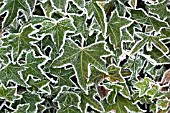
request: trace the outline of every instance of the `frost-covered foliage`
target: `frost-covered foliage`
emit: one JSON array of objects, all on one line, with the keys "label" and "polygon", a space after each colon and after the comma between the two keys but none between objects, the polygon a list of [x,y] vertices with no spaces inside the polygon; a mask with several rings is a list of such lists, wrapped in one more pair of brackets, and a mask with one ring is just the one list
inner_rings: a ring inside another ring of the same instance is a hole
[{"label": "frost-covered foliage", "polygon": [[170,56],[169,52],[170,42],[170,12],[168,8],[170,4],[168,0],[91,0],[1,0],[0,5],[0,21],[1,25],[0,40],[0,112],[3,113],[110,113],[152,113],[165,113],[169,111],[170,107],[170,94],[169,89],[170,73],[169,69],[170,65]]}]

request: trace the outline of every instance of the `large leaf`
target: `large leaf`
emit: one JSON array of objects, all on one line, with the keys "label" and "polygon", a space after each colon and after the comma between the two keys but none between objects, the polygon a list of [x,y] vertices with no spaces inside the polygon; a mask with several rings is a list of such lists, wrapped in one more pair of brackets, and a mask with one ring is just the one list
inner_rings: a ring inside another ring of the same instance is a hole
[{"label": "large leaf", "polygon": [[60,57],[52,62],[52,67],[57,66],[61,66],[65,64],[71,63],[75,68],[77,76],[79,83],[84,88],[82,89],[86,89],[86,86],[88,74],[88,68],[89,64],[91,64],[95,66],[100,69],[105,70],[106,70],[105,67],[104,63],[101,59],[102,54],[103,55],[107,55],[108,53],[104,48],[105,43],[103,42],[99,42],[86,47],[79,47],[76,43],[71,40],[67,39],[63,48],[64,48],[64,54],[63,52],[62,57]]},{"label": "large leaf", "polygon": [[15,100],[19,100],[21,97],[21,95],[18,95],[16,91],[16,87],[6,88],[2,83],[0,86],[0,98],[3,99],[4,99],[10,102],[14,103]]},{"label": "large leaf", "polygon": [[0,9],[0,14],[2,14],[4,12],[8,12],[6,16],[6,19],[4,19],[3,26],[4,27],[6,27],[11,24],[13,20],[17,17],[18,13],[18,11],[20,11],[22,9],[24,13],[27,17],[28,18],[31,14],[30,8],[26,0],[5,0],[4,3],[4,4]]},{"label": "large leaf", "polygon": [[135,21],[143,24],[152,25],[156,31],[159,31],[161,27],[168,27],[168,24],[167,23],[156,18],[148,15],[147,13],[140,9],[138,10],[131,9],[130,11],[131,15],[131,18],[135,20]]},{"label": "large leaf", "polygon": [[129,20],[129,19],[121,17],[118,16],[118,12],[116,11],[115,10],[113,14],[112,14],[111,18],[108,23],[108,26],[107,35],[111,36],[110,37],[111,43],[113,44],[115,48],[120,48],[121,46],[121,35],[122,37],[121,28],[122,28],[126,26],[130,23],[132,22]]},{"label": "large leaf", "polygon": [[62,45],[67,32],[73,31],[75,30],[72,23],[70,19],[65,18],[63,19],[63,18],[61,19],[56,22],[49,21],[45,21],[42,23],[42,27],[39,31],[38,33],[41,34],[51,34],[53,38],[53,40],[56,46],[56,51],[59,52],[60,47],[61,49],[61,45]]}]

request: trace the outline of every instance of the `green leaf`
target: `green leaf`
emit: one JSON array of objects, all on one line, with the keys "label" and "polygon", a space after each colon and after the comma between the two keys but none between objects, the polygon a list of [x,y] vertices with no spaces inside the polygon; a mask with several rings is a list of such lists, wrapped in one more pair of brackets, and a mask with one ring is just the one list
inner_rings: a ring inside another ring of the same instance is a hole
[{"label": "green leaf", "polygon": [[87,104],[88,103],[91,107],[92,105],[92,109],[94,106],[94,109],[101,111],[103,111],[103,108],[101,104],[100,105],[100,101],[99,103],[94,97],[94,92],[92,91],[88,93],[90,94],[86,95],[85,93],[81,93],[79,94],[81,98],[81,101],[80,106],[83,112],[86,112]]},{"label": "green leaf", "polygon": [[43,102],[44,100],[37,94],[27,92],[21,95],[24,97],[22,98],[21,103],[23,103],[27,104],[28,103],[29,104],[28,113],[30,113],[37,112],[37,108],[38,110],[37,105]]},{"label": "green leaf", "polygon": [[120,48],[121,46],[121,39],[122,35],[121,32],[121,28],[125,27],[126,26],[130,23],[132,22],[129,20],[129,19],[121,17],[118,16],[118,12],[116,11],[115,10],[113,14],[112,14],[111,18],[108,23],[108,26],[107,35],[111,36],[110,37],[111,43],[113,44],[115,48]]},{"label": "green leaf", "polygon": [[127,109],[128,109],[132,112],[141,112],[141,111],[137,106],[136,104],[133,104],[132,100],[127,100],[129,99],[125,98],[119,94],[117,94],[116,100],[115,104],[110,105],[104,100],[102,103],[107,113],[108,112],[111,111],[109,112],[123,113],[127,113]]},{"label": "green leaf", "polygon": [[158,107],[162,109],[162,110],[166,110],[168,107],[170,103],[169,104],[169,99],[165,98],[166,99],[159,99],[157,102]]},{"label": "green leaf", "polygon": [[10,80],[14,81],[15,82],[20,85],[25,86],[26,86],[24,81],[21,79],[21,75],[19,73],[20,71],[24,69],[24,68],[20,66],[17,64],[10,63],[8,64],[0,70],[1,75],[0,73],[0,79],[3,84],[5,84]]},{"label": "green leaf", "polygon": [[88,9],[88,13],[89,17],[93,12],[95,17],[95,18],[100,26],[102,32],[104,35],[106,28],[106,19],[104,11],[104,9],[100,7],[96,1],[90,1],[92,2],[88,2],[86,5],[87,11]]},{"label": "green leaf", "polygon": [[22,70],[22,74],[25,81],[29,75],[32,75],[37,78],[44,79],[45,77],[42,73],[42,69],[39,67],[43,64],[42,63],[47,59],[41,56],[39,57],[35,56],[35,52],[33,51],[31,51],[26,54],[26,58],[25,61],[26,59],[24,66],[26,68],[23,72]]},{"label": "green leaf", "polygon": [[8,57],[9,54],[12,54],[10,52],[11,48],[8,46],[9,47],[5,47],[1,46],[0,49],[0,59],[3,60],[4,63],[7,64],[9,62]]},{"label": "green leaf", "polygon": [[167,2],[165,1],[163,2],[151,5],[146,5],[147,10],[151,13],[153,13],[153,14],[158,16],[158,18],[160,18],[162,20],[166,19],[164,18],[169,18],[170,16],[170,12],[168,10],[167,6]]},{"label": "green leaf", "polygon": [[[166,54],[170,51],[169,50],[167,47],[162,41],[163,40],[165,36],[157,36],[147,35],[143,33],[138,33],[138,36],[142,37],[143,39],[137,42],[132,49],[131,55],[132,54],[136,52],[142,48],[143,48],[146,43],[149,44],[149,43],[153,45],[163,53]],[[150,48],[152,49],[152,45]]]},{"label": "green leaf", "polygon": [[[32,78],[34,77],[30,77],[28,81],[27,82],[28,86],[29,84],[29,88],[28,89],[32,91],[40,91],[44,93],[45,91],[44,92],[43,87],[45,87],[48,83],[50,81],[46,80],[34,79]],[[47,91],[46,90],[46,92],[47,92]]]},{"label": "green leaf", "polygon": [[6,16],[6,19],[4,19],[3,26],[4,27],[6,27],[10,25],[17,16],[18,15],[18,11],[22,9],[24,13],[27,17],[28,18],[31,14],[30,8],[29,5],[28,5],[26,0],[5,0],[4,3],[4,4],[0,9],[0,14],[5,13],[3,12],[8,12]]},{"label": "green leaf", "polygon": [[105,43],[103,42],[99,42],[86,47],[80,47],[75,43],[71,40],[67,39],[63,48],[64,50],[64,54],[63,52],[62,57],[60,57],[53,61],[52,65],[51,65],[52,67],[57,66],[61,66],[65,64],[71,63],[74,67],[77,72],[77,76],[79,83],[83,88],[84,89],[86,89],[88,72],[88,68],[89,64],[91,64],[98,68],[102,70],[106,70],[104,62],[102,61],[100,57],[104,55],[107,55],[108,53],[104,48]]},{"label": "green leaf", "polygon": [[63,11],[65,11],[66,7],[66,4],[67,0],[52,0],[54,6],[58,9],[59,9]]},{"label": "green leaf", "polygon": [[20,104],[16,107],[18,108],[13,112],[16,113],[20,113],[27,112],[27,110],[29,106],[29,104]]},{"label": "green leaf", "polygon": [[138,10],[131,9],[130,11],[131,15],[131,18],[137,22],[140,23],[150,25],[152,25],[157,32],[158,30],[159,32],[160,28],[164,27],[168,27],[168,24],[167,23],[156,18],[148,15],[147,13],[140,9]]},{"label": "green leaf", "polygon": [[80,100],[78,95],[76,93],[65,91],[64,91],[60,93],[57,97],[53,99],[54,102],[57,101],[61,104],[60,105],[61,109],[65,109],[72,106],[77,107]]},{"label": "green leaf", "polygon": [[125,81],[120,72],[120,67],[118,67],[114,65],[110,65],[107,69],[109,74],[108,76],[111,82],[123,82],[124,84]]},{"label": "green leaf", "polygon": [[30,24],[26,26],[25,26],[22,28],[20,33],[15,33],[11,34],[5,38],[1,39],[4,41],[3,46],[7,46],[8,45],[12,46],[14,53],[14,58],[17,58],[18,56],[21,52],[21,51],[25,50],[29,50],[33,48],[34,48],[34,47],[32,43],[37,41],[39,39],[34,38],[30,36],[35,30],[31,24]]},{"label": "green leaf", "polygon": [[57,113],[82,113],[77,107],[71,106],[72,107],[68,107],[64,109],[59,109]]},{"label": "green leaf", "polygon": [[154,81],[147,77],[146,77],[141,81],[137,82],[135,86],[136,86],[137,89],[139,89],[139,97],[141,97],[145,95],[146,95],[146,94],[150,87],[150,84],[154,82]]},{"label": "green leaf", "polygon": [[51,17],[51,14],[54,8],[53,9],[52,4],[50,0],[48,0],[44,3],[42,3],[42,7],[44,10],[44,12],[47,17]]},{"label": "green leaf", "polygon": [[160,51],[158,51],[160,50],[155,47],[153,47],[151,52],[147,52],[144,54],[150,55],[150,58],[154,60],[155,64],[159,65],[160,64],[168,64],[170,62],[170,58],[166,55],[164,54]]},{"label": "green leaf", "polygon": [[116,98],[118,93],[123,90],[123,86],[122,85],[114,84],[112,85],[108,88],[112,89],[112,90],[107,98],[108,105],[109,104],[116,104]]},{"label": "green leaf", "polygon": [[81,34],[85,37],[83,38],[87,38],[89,33],[86,22],[86,15],[79,16],[73,15],[74,16],[70,16],[72,17],[74,21],[74,25],[75,25],[77,29],[75,33],[77,34]]},{"label": "green leaf", "polygon": [[2,83],[0,86],[0,98],[3,99],[4,99],[9,102],[13,103],[16,101],[14,100],[18,100],[21,99],[21,95],[18,95],[16,89],[16,87],[12,87],[6,88]]},{"label": "green leaf", "polygon": [[54,42],[56,46],[56,48],[55,48],[58,53],[60,49],[62,44],[63,44],[63,42],[67,32],[73,32],[75,30],[71,20],[66,18],[63,18],[61,19],[56,22],[49,21],[45,21],[42,23],[42,27],[39,31],[38,34],[51,34]]},{"label": "green leaf", "polygon": [[55,75],[53,76],[57,76],[58,80],[57,81],[57,85],[60,86],[71,86],[69,87],[73,86],[73,83],[71,79],[70,79],[74,74],[74,70],[72,69],[56,68],[50,68],[50,73],[53,74]]}]

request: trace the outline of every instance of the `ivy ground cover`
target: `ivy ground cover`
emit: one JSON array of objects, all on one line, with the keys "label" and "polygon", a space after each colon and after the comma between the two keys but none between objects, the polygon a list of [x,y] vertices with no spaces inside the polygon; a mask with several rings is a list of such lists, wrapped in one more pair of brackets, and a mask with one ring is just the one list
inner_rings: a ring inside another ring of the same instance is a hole
[{"label": "ivy ground cover", "polygon": [[0,113],[170,113],[170,92],[169,88],[170,80],[170,56],[169,52],[170,46],[170,0],[1,0],[0,3],[0,90]]}]

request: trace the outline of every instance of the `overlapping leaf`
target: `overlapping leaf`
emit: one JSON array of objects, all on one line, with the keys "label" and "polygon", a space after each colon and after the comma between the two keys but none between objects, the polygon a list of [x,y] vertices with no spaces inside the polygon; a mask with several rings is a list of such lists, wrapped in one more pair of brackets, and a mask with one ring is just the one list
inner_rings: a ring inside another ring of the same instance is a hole
[{"label": "overlapping leaf", "polygon": [[31,14],[30,8],[26,0],[7,0],[3,2],[5,3],[4,4],[0,9],[0,14],[5,13],[3,12],[8,12],[6,18],[3,23],[3,27],[6,27],[11,24],[13,20],[17,17],[18,11],[22,10],[27,17],[28,18]]},{"label": "overlapping leaf", "polygon": [[56,51],[59,52],[59,50],[61,47],[61,46],[63,43],[65,35],[65,33],[69,31],[73,31],[75,30],[73,24],[71,24],[71,20],[67,18],[63,18],[65,19],[62,19],[56,22],[46,21],[45,20],[42,24],[42,27],[39,31],[38,33],[41,34],[51,34],[53,37],[54,42],[56,46]]},{"label": "overlapping leaf", "polygon": [[132,22],[128,19],[127,18],[123,18],[119,17],[117,11],[115,11],[112,15],[112,16],[108,23],[108,28],[107,33],[110,37],[111,42],[114,46],[116,48],[120,48],[121,46],[121,36],[122,36],[121,32],[121,28],[126,26],[130,23]]}]

